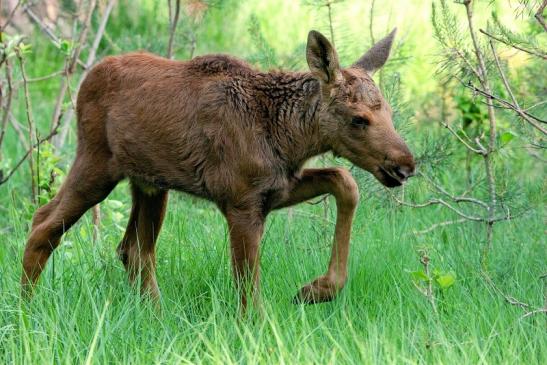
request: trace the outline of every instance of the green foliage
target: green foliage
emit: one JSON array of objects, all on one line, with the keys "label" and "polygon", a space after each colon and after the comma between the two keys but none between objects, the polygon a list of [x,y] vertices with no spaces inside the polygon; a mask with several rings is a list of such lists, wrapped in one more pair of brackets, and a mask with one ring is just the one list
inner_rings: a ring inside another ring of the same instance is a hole
[{"label": "green foliage", "polygon": [[444,272],[436,268],[433,270],[432,274],[429,275],[424,272],[424,270],[419,270],[411,272],[412,280],[417,284],[426,284],[433,283],[439,290],[443,291],[451,287],[456,281],[456,277],[453,273],[449,272]]},{"label": "green foliage", "polygon": [[43,142],[37,151],[38,171],[37,177],[38,181],[36,183],[39,190],[38,199],[38,204],[43,205],[49,202],[57,193],[65,176],[65,171],[58,166],[62,159],[55,152],[54,146],[48,142]]},{"label": "green foliage", "polygon": [[468,128],[472,125],[482,124],[488,117],[485,106],[479,102],[474,98],[470,97],[467,93],[463,93],[455,96],[454,99],[456,108],[461,115],[462,127],[464,130]]},{"label": "green foliage", "polygon": [[532,17],[530,21],[530,26],[527,31],[521,32],[521,33],[513,31],[503,24],[499,17],[498,12],[494,11],[492,13],[492,22],[488,24],[488,30],[497,36],[506,43],[510,45],[515,45],[538,53],[547,56],[545,49],[546,44],[545,40],[541,45],[540,40],[544,32],[536,21]]},{"label": "green foliage", "polygon": [[24,37],[18,34],[13,35],[9,35],[5,33],[2,33],[2,37],[4,42],[0,43],[0,51],[3,58],[11,58],[16,56],[17,49],[21,47],[21,43],[23,46],[22,50],[30,51],[30,45],[24,45],[22,41]]},{"label": "green foliage", "polygon": [[73,42],[70,40],[65,39],[61,40],[58,46],[59,50],[67,57],[68,57],[72,54],[74,46]]},{"label": "green foliage", "polygon": [[[426,228],[430,222],[450,217],[443,211],[394,210],[371,199],[360,205],[354,224],[348,284],[334,302],[310,306],[293,305],[290,301],[300,286],[323,272],[329,256],[335,212],[331,210],[325,219],[322,206],[301,205],[294,208],[292,217],[281,211],[271,215],[261,249],[261,285],[264,313],[263,318],[238,319],[237,298],[232,281],[224,218],[212,206],[172,193],[156,256],[158,280],[162,294],[161,314],[139,298],[138,290],[128,285],[124,267],[114,253],[123,233],[105,217],[111,209],[125,215],[121,220],[125,225],[130,204],[127,186],[120,186],[101,208],[105,216],[98,243],[90,242],[93,228],[89,214],[69,231],[44,272],[32,302],[23,306],[19,299],[19,280],[22,250],[29,222],[11,202],[0,215],[9,219],[9,231],[2,231],[0,255],[0,363],[21,363],[84,362],[94,335],[99,334],[92,363],[261,363],[321,363],[337,354],[337,363],[403,363],[409,359],[425,363],[515,363],[538,364],[547,352],[544,315],[521,319],[522,310],[507,304],[483,282],[473,263],[478,260],[475,248],[479,229],[472,224],[468,226],[454,225],[432,232],[427,239],[432,245],[431,260],[440,270],[437,297],[440,313],[436,319],[428,303],[412,284],[408,271],[416,271],[416,256],[413,246],[418,242],[411,230]],[[538,277],[545,269],[546,256],[542,216],[531,216],[523,230],[520,223],[499,226],[492,262],[499,270],[495,276],[516,297],[542,305],[542,284]],[[457,273],[456,282],[445,290],[447,280],[441,274]],[[103,326],[99,329],[99,318],[107,300],[109,304]]]},{"label": "green foliage", "polygon": [[455,14],[453,13],[446,0],[440,0],[439,2],[433,1],[432,6],[431,20],[433,25],[434,35],[440,44],[448,48],[459,49],[463,48],[463,37],[461,28],[458,20]]},{"label": "green foliage", "polygon": [[249,23],[248,31],[251,37],[253,45],[256,50],[256,52],[248,57],[248,59],[251,63],[260,65],[263,69],[270,69],[274,67],[279,65],[278,58],[274,49],[265,39],[261,29],[258,17],[253,13],[250,18]]}]

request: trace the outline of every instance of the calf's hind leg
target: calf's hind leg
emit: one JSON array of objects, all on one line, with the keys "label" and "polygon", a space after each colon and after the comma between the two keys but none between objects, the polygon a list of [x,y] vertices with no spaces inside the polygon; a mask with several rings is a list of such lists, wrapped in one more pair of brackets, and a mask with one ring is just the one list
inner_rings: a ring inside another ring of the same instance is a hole
[{"label": "calf's hind leg", "polygon": [[155,274],[155,246],[163,221],[167,204],[168,192],[163,190],[144,191],[133,183],[132,186],[133,205],[125,234],[117,249],[119,256],[127,270],[130,282],[134,284],[140,273],[141,283],[141,293],[148,296],[154,301],[158,300],[160,295]]},{"label": "calf's hind leg", "polygon": [[57,196],[49,203],[37,210],[34,217],[31,232],[24,251],[23,260],[23,271],[21,279],[23,297],[30,297],[34,285],[38,279],[50,255],[59,244],[61,237],[89,208],[103,200],[115,186],[117,182],[108,172],[107,159],[102,160],[95,155],[94,160],[83,158],[77,158]]},{"label": "calf's hind leg", "polygon": [[351,228],[353,219],[359,196],[357,185],[350,173],[346,170],[341,168],[326,168],[322,169],[305,169],[300,180],[289,193],[287,198],[274,204],[274,210],[296,204],[324,194],[331,194],[336,198],[337,212],[334,239],[330,260],[327,272],[301,289],[295,298],[296,302],[314,303],[323,302],[332,300],[345,284],[347,276],[347,263],[349,251]]}]

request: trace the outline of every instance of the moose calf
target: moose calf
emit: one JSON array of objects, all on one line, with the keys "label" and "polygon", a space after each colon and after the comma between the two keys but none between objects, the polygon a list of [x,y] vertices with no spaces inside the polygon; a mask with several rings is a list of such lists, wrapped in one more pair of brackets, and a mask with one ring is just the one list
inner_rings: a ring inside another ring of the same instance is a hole
[{"label": "moose calf", "polygon": [[126,232],[117,250],[132,282],[140,275],[143,293],[154,298],[160,297],[155,275],[155,244],[162,225],[170,189],[182,191],[214,202],[226,218],[229,229],[233,270],[243,307],[247,306],[247,292],[254,298],[258,298],[259,246],[266,217],[273,210],[291,206],[324,194],[331,194],[336,198],[337,215],[331,259],[326,273],[302,288],[297,295],[298,300],[308,303],[332,300],[346,283],[351,226],[358,199],[358,187],[349,172],[341,168],[303,169],[305,161],[329,150],[371,173],[387,187],[399,186],[414,173],[413,156],[393,127],[390,108],[371,78],[372,74],[386,63],[395,33],[395,29],[348,68],[340,68],[336,51],[322,34],[313,30],[308,35],[306,58],[311,72],[259,72],[241,60],[224,55],[208,55],[181,62],[141,53],[106,58],[92,69],[82,85],[77,98],[78,143],[76,158],[64,183],[53,200],[36,211],[23,259],[22,290],[24,295],[29,296],[52,251],[59,245],[61,236],[91,207],[105,199],[120,180],[127,178],[131,181],[133,204]]}]

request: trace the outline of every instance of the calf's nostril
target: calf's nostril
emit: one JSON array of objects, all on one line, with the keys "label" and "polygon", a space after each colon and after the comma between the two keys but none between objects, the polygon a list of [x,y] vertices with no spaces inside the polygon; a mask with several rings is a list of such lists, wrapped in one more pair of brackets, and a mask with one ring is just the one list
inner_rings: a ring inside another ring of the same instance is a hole
[{"label": "calf's nostril", "polygon": [[396,176],[403,180],[404,180],[413,175],[413,169],[411,169],[405,166],[396,166],[393,170]]}]

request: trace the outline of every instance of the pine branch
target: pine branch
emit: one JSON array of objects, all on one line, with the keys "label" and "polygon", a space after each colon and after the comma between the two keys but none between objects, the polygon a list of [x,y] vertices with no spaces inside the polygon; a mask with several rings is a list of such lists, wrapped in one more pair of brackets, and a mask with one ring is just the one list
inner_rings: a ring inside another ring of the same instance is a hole
[{"label": "pine branch", "polygon": [[546,33],[547,31],[547,25],[543,16],[543,12],[547,6],[547,0],[543,0],[542,4],[540,6],[534,16],[543,28]]},{"label": "pine branch", "polygon": [[[528,116],[528,113],[522,110],[510,86],[506,76],[502,68],[496,51],[493,43],[490,39],[489,43],[491,48],[491,50],[495,60],[496,66],[501,77],[505,88],[507,92],[510,96],[513,102],[512,104],[507,102],[505,103],[510,104],[510,108],[517,112],[517,114],[523,118],[527,122],[535,128],[542,132],[544,135],[547,134],[547,130],[542,127],[533,120],[532,117]],[[546,121],[541,121],[544,123]]]},{"label": "pine branch", "polygon": [[480,32],[484,34],[490,38],[502,43],[506,45],[521,51],[540,58],[546,60],[547,60],[547,55],[538,53],[538,52],[521,47],[514,44],[512,44],[496,36],[495,36],[488,32],[482,29],[479,29]]},{"label": "pine branch", "polygon": [[511,109],[518,113],[520,116],[526,120],[537,129],[541,131],[543,134],[547,134],[547,130],[539,125],[533,121],[530,123],[531,119],[541,123],[547,123],[547,121],[541,119],[517,107],[508,101],[475,86],[473,83],[469,82],[470,83],[464,84],[464,85],[479,94],[490,100],[494,100],[509,109]]}]

